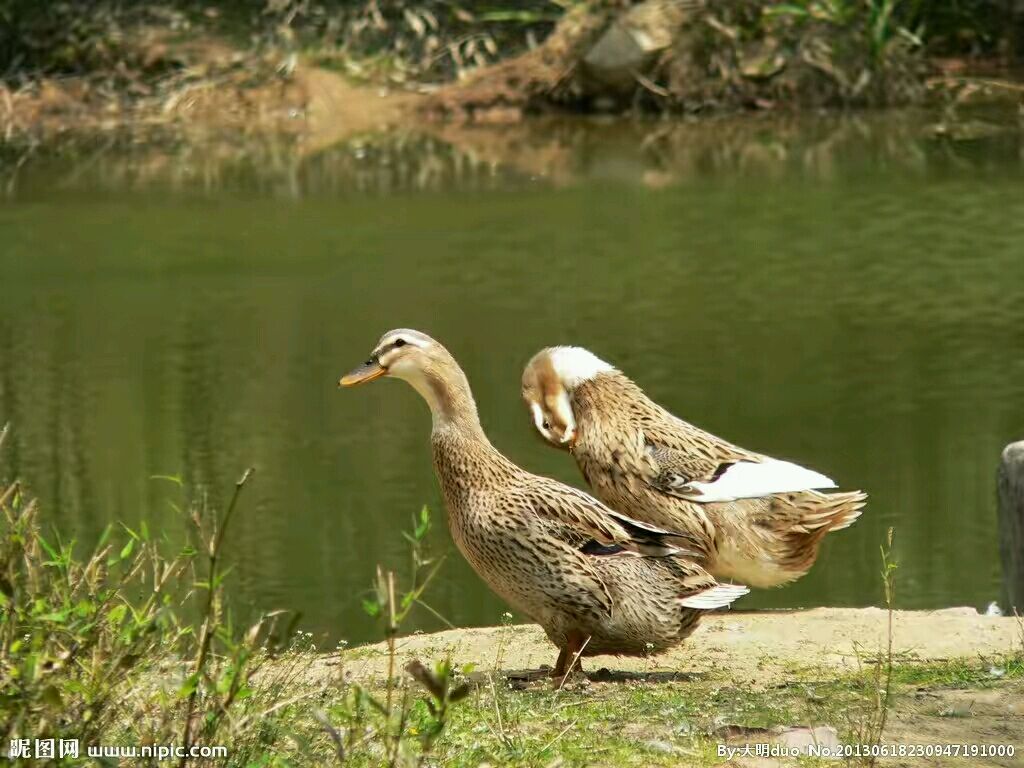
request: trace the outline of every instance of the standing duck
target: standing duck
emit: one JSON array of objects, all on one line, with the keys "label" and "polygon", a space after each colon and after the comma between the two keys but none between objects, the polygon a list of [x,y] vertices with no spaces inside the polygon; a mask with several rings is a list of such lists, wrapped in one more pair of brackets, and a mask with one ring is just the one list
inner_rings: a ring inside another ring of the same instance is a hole
[{"label": "standing duck", "polygon": [[815,561],[824,535],[851,525],[859,515],[867,496],[859,491],[826,494],[818,491],[837,487],[831,479],[815,471],[739,448],[682,420],[651,400],[628,376],[580,347],[552,347],[535,354],[524,370],[521,389],[536,428],[550,444],[570,450],[595,496],[611,507],[644,523],[692,534],[700,541],[701,561],[717,579],[734,579],[755,587],[773,587],[791,582],[806,574]]},{"label": "standing duck", "polygon": [[540,626],[560,651],[553,675],[564,676],[574,669],[580,657],[599,654],[642,655],[675,646],[693,631],[702,612],[726,605],[747,592],[745,587],[718,584],[703,568],[683,556],[690,537],[640,523],[610,509],[583,492],[553,480],[528,473],[503,456],[484,435],[467,378],[451,354],[438,342],[418,331],[401,329],[385,333],[366,362],[339,380],[345,388],[386,376],[405,380],[428,402],[433,420],[431,439],[434,467],[442,489],[453,539],[475,571],[493,591]]}]

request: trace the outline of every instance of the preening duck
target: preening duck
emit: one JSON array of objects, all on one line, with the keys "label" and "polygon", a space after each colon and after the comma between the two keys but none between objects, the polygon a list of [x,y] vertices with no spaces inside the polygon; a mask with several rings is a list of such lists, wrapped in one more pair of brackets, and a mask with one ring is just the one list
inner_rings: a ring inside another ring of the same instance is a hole
[{"label": "preening duck", "polygon": [[718,584],[709,573],[686,556],[691,537],[637,521],[612,510],[584,492],[519,468],[491,445],[482,428],[466,376],[449,351],[431,337],[415,330],[399,329],[384,334],[366,362],[339,380],[341,386],[353,386],[386,376],[406,381],[427,401],[433,420],[431,438],[434,466],[443,493],[453,540],[472,567],[494,592],[542,627],[560,652],[553,674],[563,677],[579,657],[600,654],[643,655],[675,646],[693,631],[702,612],[729,604],[747,591],[745,587]]},{"label": "preening duck", "polygon": [[824,535],[851,525],[859,515],[867,497],[863,492],[821,493],[837,486],[829,477],[796,464],[748,451],[683,421],[653,401],[627,375],[581,347],[553,347],[542,350],[529,361],[522,376],[522,393],[537,431],[552,445],[570,450],[593,493],[608,506],[639,521],[691,534],[701,541],[702,562],[717,579],[734,579],[758,587],[776,587],[802,577],[815,562]]}]

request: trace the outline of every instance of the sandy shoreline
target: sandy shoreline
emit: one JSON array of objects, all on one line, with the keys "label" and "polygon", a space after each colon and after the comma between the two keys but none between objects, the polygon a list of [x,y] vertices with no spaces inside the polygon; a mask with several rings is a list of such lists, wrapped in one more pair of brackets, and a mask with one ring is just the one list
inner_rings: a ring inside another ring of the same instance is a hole
[{"label": "sandy shoreline", "polygon": [[[795,668],[820,669],[853,672],[862,660],[875,657],[886,642],[888,617],[883,609],[818,608],[810,610],[716,614],[704,619],[694,634],[675,650],[649,659],[599,656],[586,659],[585,668],[591,672],[605,668],[615,672],[675,672],[714,677],[736,684],[764,686],[784,681]],[[996,657],[1022,648],[1022,623],[1016,618],[981,615],[974,608],[951,608],[933,611],[895,611],[893,618],[894,655],[899,662],[936,662],[962,658]],[[535,624],[503,627],[466,628],[399,638],[397,648],[401,663],[413,658],[430,660],[448,657],[458,665],[472,664],[481,669],[524,670],[552,664],[557,652]],[[354,677],[372,679],[387,672],[387,645],[382,643],[354,648],[340,655],[324,656],[321,662],[326,669],[342,663]]]}]

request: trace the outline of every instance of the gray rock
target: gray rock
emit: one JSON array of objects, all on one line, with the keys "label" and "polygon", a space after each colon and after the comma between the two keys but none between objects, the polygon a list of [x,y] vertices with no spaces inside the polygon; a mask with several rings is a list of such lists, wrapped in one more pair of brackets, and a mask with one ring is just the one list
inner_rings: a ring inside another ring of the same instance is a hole
[{"label": "gray rock", "polygon": [[637,75],[645,73],[657,56],[673,44],[688,13],[687,4],[670,0],[647,0],[628,10],[611,24],[582,58],[584,73],[592,80],[615,92],[624,92],[635,88]]},{"label": "gray rock", "polygon": [[644,743],[645,747],[649,750],[655,752],[667,754],[675,754],[678,750],[674,745],[668,742],[660,740],[651,740]]},{"label": "gray rock", "polygon": [[779,744],[791,748],[796,748],[806,753],[810,746],[815,745],[832,749],[840,745],[837,730],[833,727],[829,726],[807,727],[799,726],[784,728],[774,736],[774,741]]}]

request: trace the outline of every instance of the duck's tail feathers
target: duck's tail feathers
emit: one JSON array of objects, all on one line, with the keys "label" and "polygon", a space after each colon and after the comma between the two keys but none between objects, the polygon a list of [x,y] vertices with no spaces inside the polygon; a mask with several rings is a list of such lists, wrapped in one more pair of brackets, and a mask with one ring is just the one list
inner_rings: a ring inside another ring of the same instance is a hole
[{"label": "duck's tail feathers", "polygon": [[800,514],[793,526],[793,532],[820,536],[828,532],[845,529],[854,523],[861,514],[868,497],[863,491],[856,491],[826,494],[813,491],[808,491],[786,498]]},{"label": "duck's tail feathers", "polygon": [[[804,574],[816,560],[821,542],[828,533],[846,528],[853,524],[861,514],[867,498],[865,493],[858,491],[825,494],[814,491],[804,491],[797,494],[781,494],[773,497],[772,510],[769,520],[776,531],[775,564],[791,576],[781,581],[773,577],[767,582],[773,585],[784,583]],[[758,586],[763,586],[755,581],[751,581]]]},{"label": "duck's tail feathers", "polygon": [[691,595],[680,599],[680,603],[683,607],[700,610],[711,610],[727,606],[740,597],[749,593],[747,586],[730,584],[718,584]]}]

